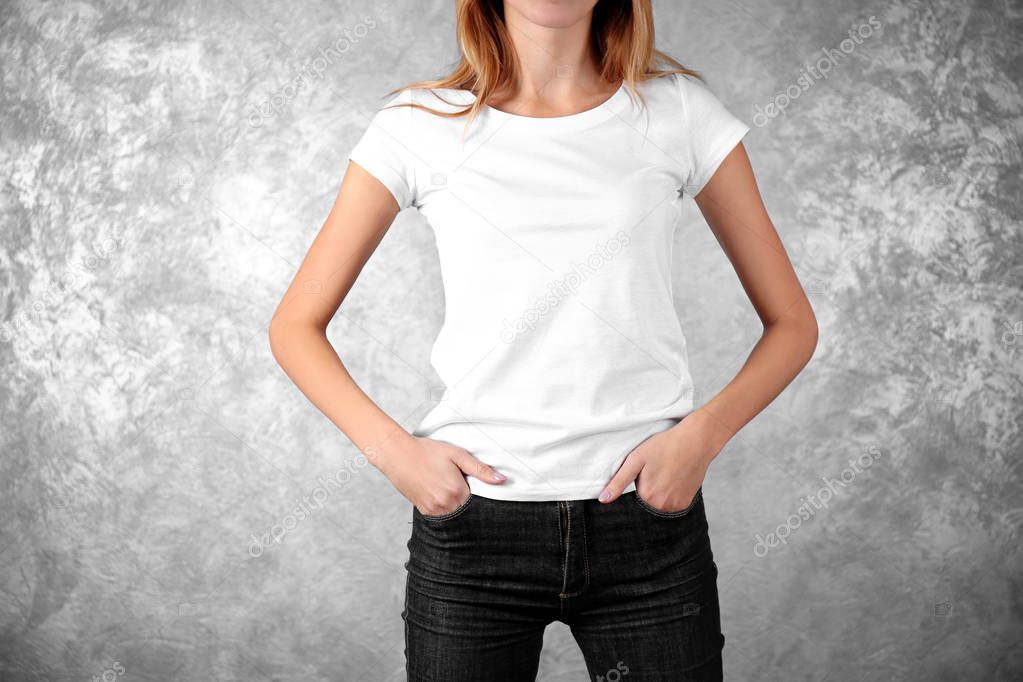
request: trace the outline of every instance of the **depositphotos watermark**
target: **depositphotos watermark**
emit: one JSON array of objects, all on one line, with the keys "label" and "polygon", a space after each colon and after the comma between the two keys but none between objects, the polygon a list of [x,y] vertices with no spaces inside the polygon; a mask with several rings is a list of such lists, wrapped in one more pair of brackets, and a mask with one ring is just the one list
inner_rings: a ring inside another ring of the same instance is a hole
[{"label": "depositphotos watermark", "polygon": [[618,682],[625,676],[629,675],[629,667],[622,661],[618,661],[613,669],[612,667],[602,675],[599,674],[595,676],[595,682]]},{"label": "depositphotos watermark", "polygon": [[1000,339],[1004,345],[1013,346],[1017,344],[1023,337],[1023,321],[1009,322],[1003,322],[1004,331],[1000,334]]},{"label": "depositphotos watermark", "polygon": [[344,28],[342,37],[326,48],[322,47],[317,51],[317,56],[312,59],[287,83],[262,102],[251,106],[252,110],[248,118],[248,124],[254,128],[260,127],[281,113],[288,103],[295,98],[302,89],[322,80],[328,67],[334,64],[335,59],[339,59],[350,50],[360,40],[366,37],[371,29],[378,25],[371,16],[365,16],[363,20],[350,29]]},{"label": "depositphotos watermark", "polygon": [[859,475],[872,466],[882,455],[881,450],[873,446],[857,458],[849,460],[849,466],[842,470],[837,478],[822,477],[824,484],[817,492],[800,500],[801,504],[794,513],[789,516],[786,521],[764,537],[759,534],[755,536],[757,541],[753,548],[754,555],[759,558],[765,557],[771,549],[786,544],[793,531],[801,527],[802,523],[811,519],[818,510],[827,508],[830,501],[849,485]]},{"label": "depositphotos watermark", "polygon": [[758,128],[768,124],[771,119],[783,114],[790,104],[808,90],[818,81],[827,79],[831,70],[853,53],[864,40],[871,37],[875,31],[880,29],[881,25],[875,16],[870,16],[866,22],[849,30],[848,37],[840,42],[838,48],[821,48],[824,55],[816,60],[812,65],[805,67],[797,79],[782,92],[777,94],[773,100],[762,107],[757,104],[752,121]]},{"label": "depositphotos watermark", "polygon": [[70,298],[73,293],[83,288],[96,274],[100,269],[107,266],[112,260],[114,255],[124,248],[126,241],[123,236],[119,235],[90,245],[90,252],[73,261],[60,273],[56,275],[50,285],[25,306],[12,314],[9,321],[0,322],[0,341],[10,343],[19,332],[24,332],[32,326],[34,314],[39,316],[48,310],[54,309]]},{"label": "depositphotos watermark", "polygon": [[303,496],[295,505],[292,510],[260,535],[251,534],[248,549],[249,556],[259,558],[272,545],[279,545],[290,531],[297,527],[298,523],[310,517],[315,510],[322,509],[327,500],[351,480],[354,473],[363,468],[374,458],[375,452],[370,448],[366,448],[366,455],[361,452],[345,467],[338,470],[331,478],[325,479],[321,477],[317,478],[318,485],[310,495]]},{"label": "depositphotos watermark", "polygon": [[535,328],[540,319],[571,295],[575,294],[585,279],[596,272],[609,262],[631,242],[626,231],[619,230],[613,237],[598,245],[582,264],[573,262],[571,271],[547,283],[546,292],[535,300],[522,314],[510,321],[507,317],[503,321],[504,326],[499,335],[503,343],[511,343],[520,334]]},{"label": "depositphotos watermark", "polygon": [[97,675],[94,675],[90,678],[92,682],[112,682],[122,675],[124,675],[126,671],[122,664],[117,661],[116,660],[112,665]]}]

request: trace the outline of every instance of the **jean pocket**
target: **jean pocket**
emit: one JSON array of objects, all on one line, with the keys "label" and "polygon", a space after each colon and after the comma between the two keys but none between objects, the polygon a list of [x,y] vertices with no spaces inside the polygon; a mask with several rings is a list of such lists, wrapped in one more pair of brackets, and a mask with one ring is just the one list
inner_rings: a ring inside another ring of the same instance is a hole
[{"label": "jean pocket", "polygon": [[697,491],[689,505],[682,510],[672,511],[661,510],[642,499],[639,494],[638,489],[634,491],[633,498],[640,507],[645,511],[655,516],[662,518],[677,518],[686,516],[695,509],[702,500],[702,485]]},{"label": "jean pocket", "polygon": [[449,512],[437,515],[431,515],[423,514],[417,507],[413,507],[415,513],[422,519],[433,522],[448,520],[460,515],[467,510],[476,496],[471,491],[469,497],[455,509]]}]

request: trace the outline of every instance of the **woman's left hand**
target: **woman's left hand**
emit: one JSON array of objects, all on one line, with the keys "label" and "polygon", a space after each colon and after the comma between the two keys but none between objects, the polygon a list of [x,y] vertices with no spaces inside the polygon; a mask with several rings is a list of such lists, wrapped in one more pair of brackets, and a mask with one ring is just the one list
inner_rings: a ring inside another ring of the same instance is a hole
[{"label": "woman's left hand", "polygon": [[670,512],[685,509],[693,502],[711,462],[727,441],[720,424],[711,415],[696,409],[673,427],[648,437],[628,455],[619,469],[600,495],[599,500],[605,503],[613,502],[630,483],[635,480],[637,493],[643,501],[661,511]]}]

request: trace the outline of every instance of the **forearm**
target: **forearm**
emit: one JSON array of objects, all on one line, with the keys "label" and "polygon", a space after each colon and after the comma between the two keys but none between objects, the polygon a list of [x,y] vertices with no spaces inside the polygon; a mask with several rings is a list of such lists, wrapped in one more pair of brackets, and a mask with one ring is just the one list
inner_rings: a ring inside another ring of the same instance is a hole
[{"label": "forearm", "polygon": [[412,436],[368,397],[352,378],[327,338],[325,331],[314,324],[275,320],[270,327],[270,344],[274,357],[285,372],[311,402],[329,419],[379,468],[397,453],[403,452]]},{"label": "forearm", "polygon": [[786,317],[768,325],[739,372],[722,390],[695,412],[705,424],[711,439],[719,447],[732,438],[737,432],[770,404],[792,381],[812,357],[817,341],[817,325],[810,312],[806,315]]}]

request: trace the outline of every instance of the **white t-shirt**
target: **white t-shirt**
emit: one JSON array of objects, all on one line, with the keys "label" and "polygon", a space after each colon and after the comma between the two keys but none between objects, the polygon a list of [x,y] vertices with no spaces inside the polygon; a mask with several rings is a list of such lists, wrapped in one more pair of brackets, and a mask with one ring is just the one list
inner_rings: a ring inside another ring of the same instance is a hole
[{"label": "white t-shirt", "polygon": [[[686,341],[673,305],[671,286],[672,244],[683,193],[695,196],[750,128],[728,112],[704,84],[688,77],[669,76],[637,84],[647,104],[645,111],[633,102],[624,85],[602,105],[576,114],[550,118],[523,117],[487,107],[466,132],[466,117],[446,118],[412,107],[381,108],[349,157],[384,184],[403,208],[415,206],[435,232],[445,295],[445,319],[430,358],[447,391],[412,433],[460,446],[509,477],[499,486],[468,478],[471,492],[488,498],[514,500],[595,499],[631,450],[648,437],[674,425],[693,409],[693,388],[688,368]],[[444,111],[457,110],[475,98],[467,90],[404,90],[387,103],[416,102]]]}]

